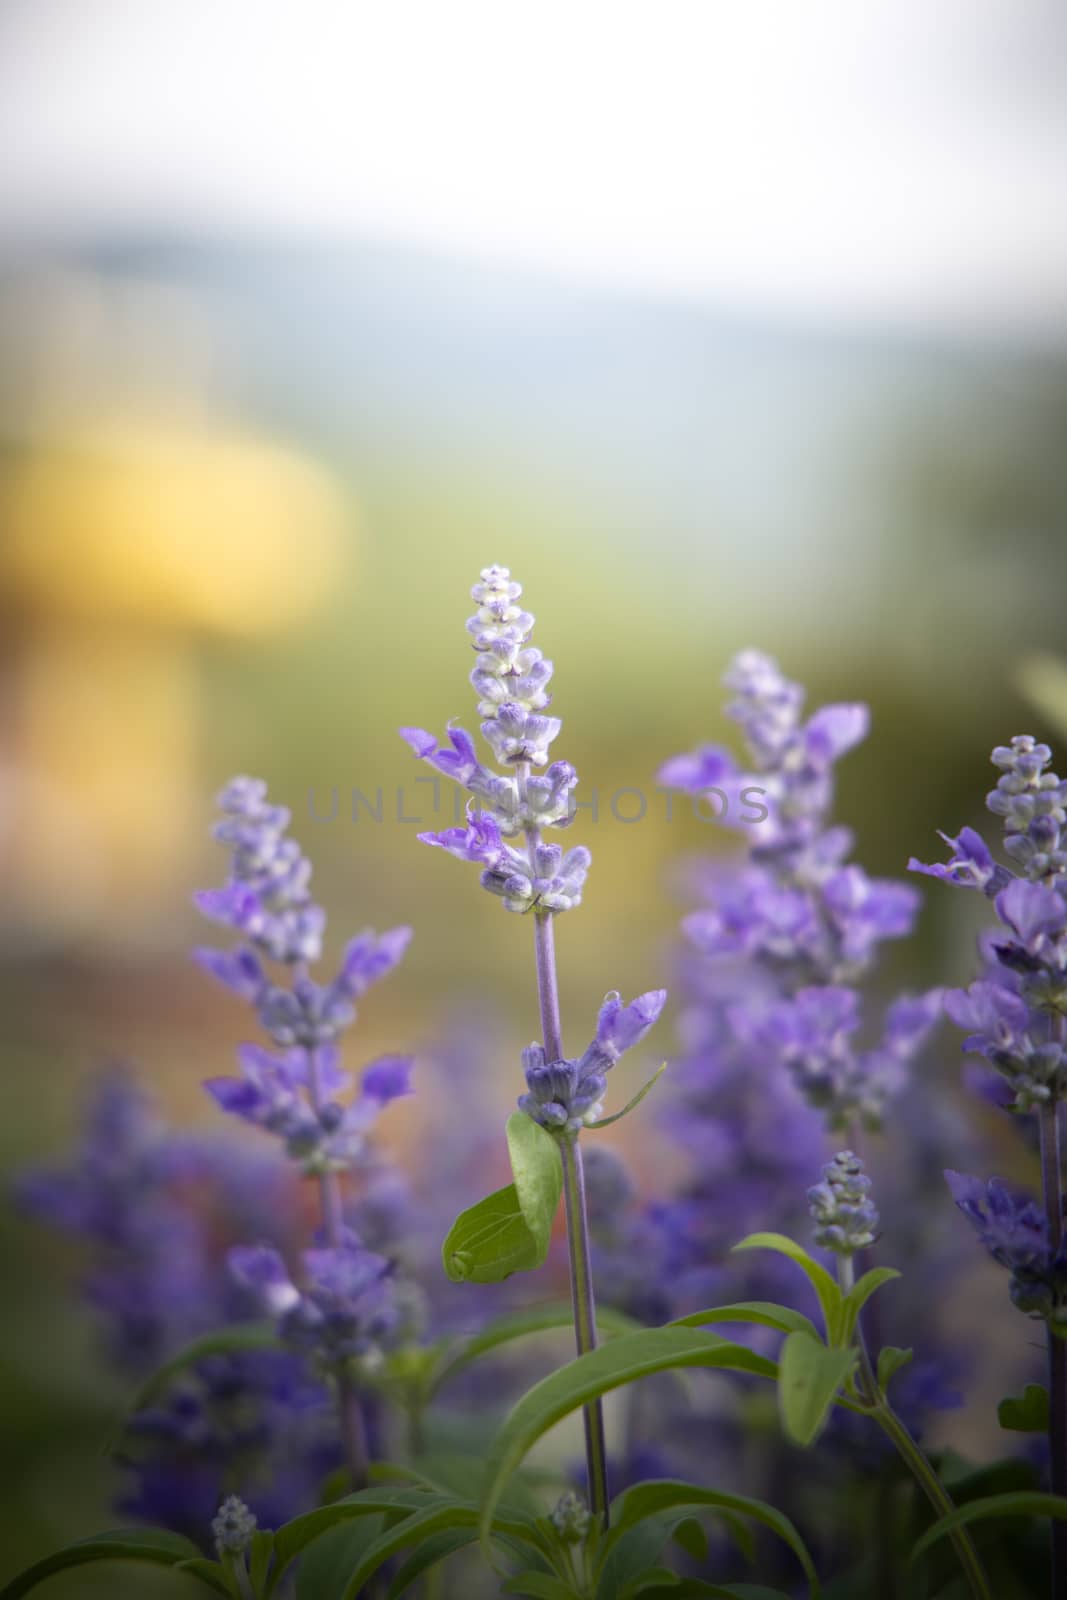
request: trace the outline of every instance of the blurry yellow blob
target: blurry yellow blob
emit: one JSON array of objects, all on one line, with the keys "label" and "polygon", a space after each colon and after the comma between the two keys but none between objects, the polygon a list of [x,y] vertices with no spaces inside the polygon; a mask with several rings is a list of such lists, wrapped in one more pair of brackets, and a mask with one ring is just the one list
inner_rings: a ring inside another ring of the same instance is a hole
[{"label": "blurry yellow blob", "polygon": [[340,495],[327,473],[293,451],[233,430],[166,429],[114,421],[41,443],[0,477],[5,537],[0,544],[0,604],[4,621],[5,718],[0,760],[0,922],[32,939],[84,938],[92,951],[109,942],[166,945],[174,906],[186,903],[206,818],[205,782],[198,769],[202,698],[196,646],[206,637],[263,637],[305,624],[328,599],[346,532]]},{"label": "blurry yellow blob", "polygon": [[343,519],[336,489],[327,474],[294,452],[244,436],[152,429],[117,422],[39,449],[15,471],[5,493],[7,534],[0,556],[0,584],[28,607],[52,617],[95,618],[229,634],[254,634],[300,623],[320,604],[336,564]]}]

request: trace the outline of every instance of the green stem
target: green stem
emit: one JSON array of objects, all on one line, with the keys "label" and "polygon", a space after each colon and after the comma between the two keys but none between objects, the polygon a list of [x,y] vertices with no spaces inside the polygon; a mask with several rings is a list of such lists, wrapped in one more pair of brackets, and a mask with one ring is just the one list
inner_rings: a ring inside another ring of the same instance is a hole
[{"label": "green stem", "polygon": [[[580,1356],[596,1347],[596,1319],[587,1223],[582,1156],[576,1135],[560,1139],[560,1151],[563,1170],[563,1187],[570,1255],[572,1301],[577,1349]],[[583,1408],[590,1508],[602,1521],[602,1525],[607,1527],[609,1502],[607,1482],[606,1451],[602,1407],[599,1399]]]},{"label": "green stem", "polygon": [[[954,1503],[929,1461],[908,1430],[884,1397],[880,1397],[870,1413],[889,1438],[927,1497],[938,1518],[950,1515],[955,1509]],[[975,1600],[992,1600],[992,1593],[978,1554],[966,1529],[958,1528],[950,1535]]]},{"label": "green stem", "polygon": [[[562,1168],[576,1346],[580,1356],[597,1347],[595,1306],[582,1158],[576,1136],[564,1136],[559,1142]],[[552,914],[535,913],[535,950],[539,1005],[544,1049],[549,1062],[563,1061],[563,1050]],[[609,1505],[602,1401],[598,1398],[583,1408],[587,1471],[588,1502],[593,1513],[607,1526]],[[537,845],[537,830],[529,829],[527,835],[531,850]]]},{"label": "green stem", "polygon": [[[869,1408],[868,1413],[882,1428],[929,1501],[938,1518],[950,1515],[955,1509],[954,1503],[928,1459],[892,1407],[878,1383],[861,1330],[857,1329],[862,1397]],[[975,1600],[992,1600],[992,1592],[970,1535],[965,1528],[956,1528],[950,1536]],[[838,1256],[838,1279],[843,1293],[847,1295],[853,1286],[854,1272],[851,1256]]]}]

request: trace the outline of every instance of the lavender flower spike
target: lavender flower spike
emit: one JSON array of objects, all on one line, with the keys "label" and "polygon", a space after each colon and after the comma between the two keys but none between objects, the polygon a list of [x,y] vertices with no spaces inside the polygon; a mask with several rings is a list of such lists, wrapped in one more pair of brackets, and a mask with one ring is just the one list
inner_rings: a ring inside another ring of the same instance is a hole
[{"label": "lavender flower spike", "polygon": [[257,1528],[257,1518],[247,1505],[237,1495],[230,1495],[222,1503],[212,1523],[212,1531],[219,1553],[242,1554],[248,1547]]},{"label": "lavender flower spike", "polygon": [[571,795],[578,778],[573,766],[561,760],[549,763],[550,747],[563,726],[558,718],[546,715],[553,667],[529,641],[535,618],[518,604],[521,589],[504,566],[486,567],[471,592],[478,608],[466,625],[479,659],[471,675],[481,718],[481,732],[501,772],[480,762],[470,733],[450,726],[447,746],[439,746],[433,734],[412,726],[399,730],[415,755],[470,792],[466,826],[418,835],[421,841],[481,867],[481,886],[503,900],[505,909],[513,912],[555,915],[578,906],[592,856],[582,845],[565,852],[541,838],[543,828],[569,826],[573,819]]},{"label": "lavender flower spike", "polygon": [[815,1244],[841,1255],[850,1256],[871,1246],[878,1236],[879,1214],[869,1197],[871,1181],[865,1172],[863,1162],[850,1151],[841,1151],[824,1167],[822,1181],[808,1191],[811,1216],[816,1223]]}]

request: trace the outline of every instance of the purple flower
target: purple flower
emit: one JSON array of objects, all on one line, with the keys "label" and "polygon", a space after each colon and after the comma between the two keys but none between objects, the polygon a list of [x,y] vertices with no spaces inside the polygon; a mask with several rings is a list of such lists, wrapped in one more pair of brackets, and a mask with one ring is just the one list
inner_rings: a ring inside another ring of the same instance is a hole
[{"label": "purple flower", "polygon": [[691,793],[700,793],[710,789],[719,789],[736,776],[736,767],[733,757],[721,746],[709,744],[700,746],[694,752],[674,757],[661,765],[658,774],[659,782],[665,786]]},{"label": "purple flower", "polygon": [[[231,877],[225,888],[198,896],[202,909],[234,926],[249,942],[293,969],[284,984],[267,975],[257,952],[245,943],[232,952],[198,950],[197,959],[206,970],[255,1006],[256,1015],[280,1054],[249,1044],[239,1050],[240,1077],[214,1077],[204,1085],[222,1109],[276,1135],[305,1172],[330,1173],[363,1157],[367,1131],[387,1099],[408,1091],[406,1058],[389,1057],[369,1068],[361,1098],[345,1107],[336,1099],[350,1081],[339,1065],[335,1040],[356,1019],[355,1001],[399,964],[412,935],[404,925],[378,935],[367,929],[348,943],[338,974],[328,984],[315,981],[305,969],[318,952],[325,917],[306,895],[310,869],[294,843],[281,837],[289,819],[286,810],[268,805],[265,784],[241,777],[227,786],[219,800],[226,818],[215,832],[233,851]],[[315,932],[310,945],[304,935]]]},{"label": "purple flower", "polygon": [[[428,832],[417,835],[420,841],[443,849],[459,859],[478,863],[491,868],[507,856],[508,852],[502,839],[498,822],[489,812],[470,811],[467,828],[452,828],[438,832]],[[519,870],[522,864],[521,859],[516,856],[515,871]]]},{"label": "purple flower", "polygon": [[426,731],[415,728],[401,728],[400,733],[417,757],[427,761],[444,775],[464,786],[468,786],[472,778],[483,770],[478,760],[472,737],[461,728],[450,728],[447,733],[453,749],[447,750],[438,746],[435,737]]},{"label": "purple flower", "polygon": [[277,1251],[266,1245],[248,1247],[236,1247],[230,1251],[228,1259],[230,1271],[235,1281],[250,1292],[265,1312],[278,1318],[299,1302],[299,1292],[292,1283],[283,1259]]},{"label": "purple flower", "polygon": [[333,993],[354,1000],[392,971],[402,959],[412,936],[412,930],[406,926],[399,926],[379,936],[375,935],[372,930],[366,930],[348,944],[340,972],[332,986]]},{"label": "purple flower", "polygon": [[[769,962],[790,987],[851,980],[870,967],[881,941],[910,933],[918,907],[917,895],[907,886],[869,878],[859,866],[845,864],[852,841],[848,830],[830,824],[834,763],[867,735],[870,717],[862,705],[830,705],[802,720],[803,689],[785,679],[773,658],[748,650],[734,659],[724,681],[736,694],[727,711],[742,727],[748,748],[748,770],[739,769],[719,746],[702,746],[694,755],[671,759],[660,770],[661,781],[693,792],[714,786],[727,797],[721,820],[744,831],[751,850],[751,866],[733,877],[723,874],[715,888],[713,909],[694,914],[684,926],[699,948],[709,956],[741,954]],[[744,794],[753,787],[759,790],[766,813],[762,820],[750,820],[744,806]]]},{"label": "purple flower", "polygon": [[908,870],[993,893],[1008,876],[1006,869],[997,867],[987,844],[976,831],[968,827],[963,827],[957,839],[941,832],[940,836],[954,852],[952,859],[946,864],[923,864],[913,857],[909,859]]},{"label": "purple flower", "polygon": [[578,777],[568,762],[552,762],[542,775],[536,770],[548,764],[549,748],[561,730],[560,719],[544,714],[550,698],[547,689],[554,668],[528,642],[535,618],[516,604],[522,591],[505,567],[485,568],[471,593],[478,610],[466,625],[479,659],[470,679],[479,697],[481,733],[503,773],[480,764],[470,735],[458,727],[448,730],[452,750],[441,748],[432,734],[417,728],[401,728],[401,735],[416,755],[471,792],[467,826],[420,834],[420,841],[481,866],[481,886],[502,899],[508,911],[556,914],[577,907],[591,858],[583,847],[565,853],[542,838],[544,828],[569,826],[573,819],[571,796]]},{"label": "purple flower", "polygon": [[600,1012],[596,1036],[579,1059],[550,1062],[542,1045],[532,1043],[522,1054],[528,1092],[519,1098],[519,1107],[543,1126],[556,1131],[574,1132],[599,1120],[606,1087],[606,1074],[624,1052],[639,1043],[656,1021],[666,1000],[666,990],[649,991],[624,1007],[617,992],[608,993]]},{"label": "purple flower", "polygon": [[378,1102],[383,1105],[396,1098],[405,1096],[413,1092],[410,1080],[413,1064],[411,1056],[387,1055],[379,1058],[365,1069],[361,1078],[362,1093],[367,1099]]},{"label": "purple flower", "polygon": [[946,1169],[945,1177],[955,1203],[975,1228],[981,1242],[997,1262],[1011,1271],[1043,1267],[1048,1263],[1050,1251],[1047,1219],[1035,1202],[1013,1196],[999,1179],[993,1178],[984,1184],[980,1179]]},{"label": "purple flower", "polygon": [[1067,935],[1067,903],[1059,893],[1041,883],[1017,879],[996,896],[995,907],[998,917],[1015,934],[1024,954],[1033,957],[1042,955],[1057,959],[1056,943]]}]

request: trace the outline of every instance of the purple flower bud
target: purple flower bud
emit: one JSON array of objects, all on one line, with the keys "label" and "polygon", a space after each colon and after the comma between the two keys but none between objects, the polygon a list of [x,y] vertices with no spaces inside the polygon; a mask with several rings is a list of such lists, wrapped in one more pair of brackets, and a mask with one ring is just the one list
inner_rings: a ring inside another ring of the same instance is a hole
[{"label": "purple flower bud", "polygon": [[368,1066],[362,1074],[361,1087],[364,1096],[384,1104],[396,1098],[408,1095],[413,1092],[410,1079],[414,1064],[412,1057],[397,1055],[387,1055],[379,1058]]}]

